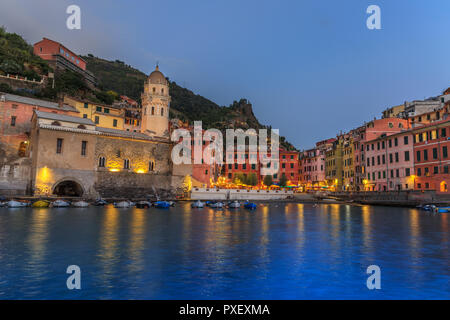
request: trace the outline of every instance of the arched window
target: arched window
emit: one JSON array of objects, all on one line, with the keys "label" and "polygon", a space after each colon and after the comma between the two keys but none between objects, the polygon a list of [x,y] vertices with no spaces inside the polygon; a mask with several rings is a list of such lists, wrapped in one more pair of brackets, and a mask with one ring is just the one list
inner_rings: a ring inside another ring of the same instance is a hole
[{"label": "arched window", "polygon": [[87,128],[83,125],[78,125],[78,128],[81,129],[85,129]]},{"label": "arched window", "polygon": [[164,94],[164,88],[162,88],[161,91],[162,94]]},{"label": "arched window", "polygon": [[161,108],[161,116],[164,116],[164,108]]},{"label": "arched window", "polygon": [[124,169],[129,169],[130,167],[129,163],[129,159],[124,159]]},{"label": "arched window", "polygon": [[56,121],[54,121],[54,123],[53,121],[51,125],[57,126],[61,126],[60,122]]},{"label": "arched window", "polygon": [[155,111],[155,107],[153,106],[152,105],[151,114],[152,115],[154,115]]},{"label": "arched window", "polygon": [[157,92],[156,91],[156,89],[157,88],[153,87],[153,93]]},{"label": "arched window", "polygon": [[105,167],[106,159],[105,157],[99,157],[98,167],[102,167],[101,168]]}]

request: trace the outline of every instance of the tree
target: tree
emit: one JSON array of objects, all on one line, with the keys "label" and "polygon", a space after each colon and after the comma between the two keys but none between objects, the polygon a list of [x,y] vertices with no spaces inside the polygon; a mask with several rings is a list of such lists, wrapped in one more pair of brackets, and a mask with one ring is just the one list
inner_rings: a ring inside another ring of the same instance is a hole
[{"label": "tree", "polygon": [[284,173],[283,173],[281,177],[280,178],[279,184],[280,186],[285,187],[287,184],[287,179]]},{"label": "tree", "polygon": [[272,176],[270,175],[266,175],[263,180],[264,185],[268,186],[268,187],[272,185],[273,183]]},{"label": "tree", "polygon": [[257,177],[255,173],[251,173],[248,177],[247,180],[247,184],[253,186],[257,185],[258,181]]}]

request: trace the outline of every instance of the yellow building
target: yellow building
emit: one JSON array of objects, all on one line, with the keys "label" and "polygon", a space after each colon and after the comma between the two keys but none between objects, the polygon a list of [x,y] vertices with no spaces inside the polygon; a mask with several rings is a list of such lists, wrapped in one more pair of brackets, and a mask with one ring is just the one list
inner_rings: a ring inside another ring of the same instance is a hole
[{"label": "yellow building", "polygon": [[343,180],[343,190],[350,191],[355,190],[355,174],[354,149],[354,145],[352,135],[347,134],[342,137],[342,150]]},{"label": "yellow building", "polygon": [[328,147],[325,153],[325,157],[326,179],[327,183],[331,190],[336,191],[341,191],[343,184],[343,159],[342,155],[343,151],[343,141],[339,136],[333,143],[330,147]]},{"label": "yellow building", "polygon": [[64,103],[72,106],[76,108],[80,113],[80,117],[86,118],[92,120],[96,126],[106,128],[124,130],[124,110],[120,108],[114,106],[99,104],[71,97],[65,96],[64,99]]}]

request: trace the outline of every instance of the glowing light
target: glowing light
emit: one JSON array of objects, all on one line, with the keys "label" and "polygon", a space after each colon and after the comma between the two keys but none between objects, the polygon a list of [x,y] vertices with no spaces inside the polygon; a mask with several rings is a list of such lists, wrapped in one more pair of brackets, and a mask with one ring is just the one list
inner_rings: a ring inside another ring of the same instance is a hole
[{"label": "glowing light", "polygon": [[117,168],[110,168],[109,171],[112,172],[118,172],[121,170]]},{"label": "glowing light", "polygon": [[146,172],[144,169],[138,169],[134,171],[137,172],[135,173],[142,174]]}]

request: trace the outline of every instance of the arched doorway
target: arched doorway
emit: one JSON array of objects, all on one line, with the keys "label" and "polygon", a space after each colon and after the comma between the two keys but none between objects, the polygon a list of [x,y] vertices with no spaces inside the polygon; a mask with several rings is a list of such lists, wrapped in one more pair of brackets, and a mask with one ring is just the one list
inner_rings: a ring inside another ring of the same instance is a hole
[{"label": "arched doorway", "polygon": [[84,192],[82,186],[77,182],[70,180],[66,180],[60,182],[54,187],[53,194],[60,196],[67,196],[80,197],[82,196]]}]

